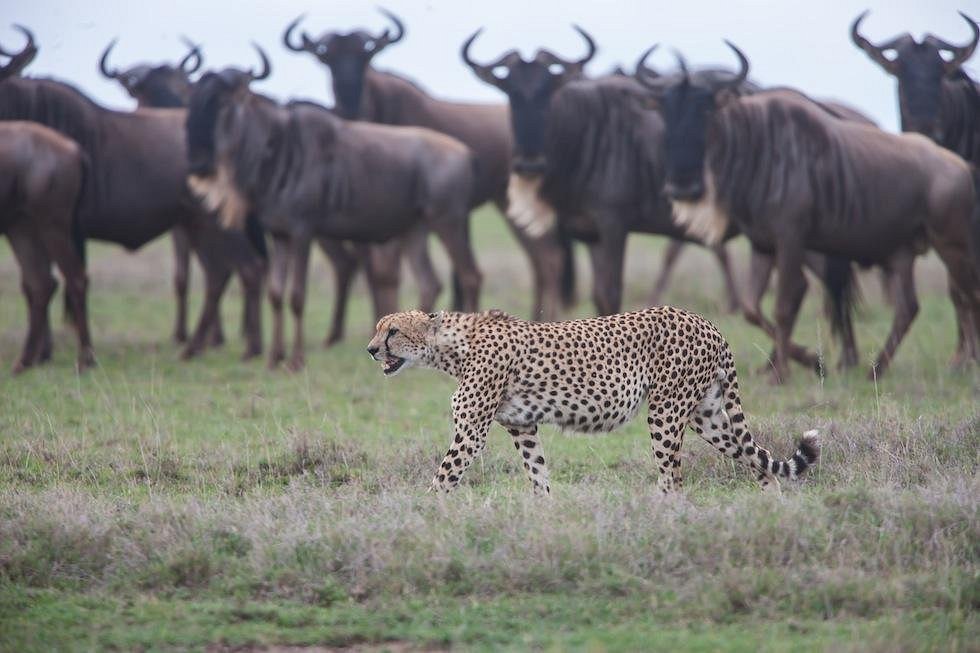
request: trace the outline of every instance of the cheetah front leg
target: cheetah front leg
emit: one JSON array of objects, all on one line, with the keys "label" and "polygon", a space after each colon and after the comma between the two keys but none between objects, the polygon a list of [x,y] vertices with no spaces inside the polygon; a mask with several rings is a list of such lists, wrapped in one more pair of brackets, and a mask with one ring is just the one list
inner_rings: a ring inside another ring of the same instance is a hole
[{"label": "cheetah front leg", "polygon": [[550,495],[549,474],[543,454],[543,449],[538,435],[536,426],[516,428],[509,427],[508,431],[513,439],[515,447],[519,453],[528,478],[532,484],[534,493],[538,495]]},{"label": "cheetah front leg", "polygon": [[471,465],[475,458],[485,447],[488,433],[499,398],[495,398],[491,388],[484,383],[462,383],[452,397],[452,410],[454,426],[454,439],[432,481],[431,489],[446,492],[453,490],[459,483],[464,472]]}]

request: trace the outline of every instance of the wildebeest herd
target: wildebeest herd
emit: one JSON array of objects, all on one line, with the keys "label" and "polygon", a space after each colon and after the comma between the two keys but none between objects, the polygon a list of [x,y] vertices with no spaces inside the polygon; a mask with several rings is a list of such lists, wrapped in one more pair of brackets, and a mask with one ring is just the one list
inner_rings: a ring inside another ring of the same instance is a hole
[{"label": "wildebeest herd", "polygon": [[[892,329],[871,374],[883,374],[918,311],[913,272],[915,258],[933,248],[945,266],[959,333],[954,365],[980,362],[980,87],[963,68],[980,40],[980,26],[963,13],[973,38],[960,46],[930,35],[918,42],[907,34],[876,45],[861,32],[867,11],[851,24],[851,41],[897,81],[903,135],[888,134],[855,109],[786,87],[765,88],[751,81],[749,57],[730,42],[738,69],[691,69],[679,54],[677,71],[659,72],[647,64],[654,45],[639,57],[634,71],[590,77],[585,70],[598,49],[594,37],[577,25],[586,53],[571,60],[543,48],[527,61],[514,49],[484,63],[475,53],[480,29],[460,45],[461,60],[479,79],[505,93],[507,104],[469,104],[439,100],[405,77],[373,67],[375,56],[407,37],[403,21],[382,9],[390,25],[383,30],[327,31],[313,38],[298,18],[283,29],[282,44],[291,52],[308,53],[330,69],[335,108],[304,101],[278,102],[249,88],[273,73],[271,60],[257,44],[257,67],[202,70],[202,47],[193,43],[177,64],[112,67],[113,40],[98,59],[99,70],[138,101],[132,112],[105,110],[67,82],[23,76],[39,47],[29,29],[17,26],[27,41],[18,51],[0,46],[0,223],[20,267],[29,316],[28,335],[13,370],[20,371],[52,355],[48,306],[57,286],[51,265],[64,276],[66,310],[79,335],[78,367],[95,362],[86,311],[85,241],[104,240],[135,250],[170,230],[174,242],[177,309],[174,333],[187,359],[224,340],[218,305],[233,273],[243,283],[245,358],[262,354],[261,293],[265,283],[273,314],[270,366],[285,360],[284,300],[287,296],[295,325],[289,367],[304,365],[303,318],[310,253],[316,242],[336,272],[335,306],[328,345],[343,338],[345,308],[355,271],[363,267],[377,316],[397,311],[401,260],[406,259],[419,287],[418,308],[431,311],[442,288],[428,252],[429,234],[439,237],[452,263],[452,308],[469,311],[478,308],[481,276],[470,235],[470,212],[489,201],[500,209],[530,263],[533,292],[531,318],[553,321],[575,300],[573,243],[583,242],[591,255],[594,306],[601,316],[621,309],[625,244],[632,231],[671,238],[649,302],[657,305],[683,245],[696,242],[712,250],[725,280],[725,302],[774,339],[773,379],[787,379],[791,360],[813,368],[818,356],[790,339],[808,285],[802,269],[808,266],[825,285],[845,367],[858,363],[851,321],[854,266],[880,266],[894,311]],[[205,304],[194,330],[187,329],[187,287],[191,251],[205,276]],[[750,285],[738,290],[724,243],[742,235],[751,243]],[[778,272],[774,318],[764,317],[760,303],[774,269]]]}]

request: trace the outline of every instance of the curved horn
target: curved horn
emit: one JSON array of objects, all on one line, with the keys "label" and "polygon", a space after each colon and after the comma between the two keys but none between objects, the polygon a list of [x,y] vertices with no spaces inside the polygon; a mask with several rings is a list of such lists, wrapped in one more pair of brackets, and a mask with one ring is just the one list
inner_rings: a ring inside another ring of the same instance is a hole
[{"label": "curved horn", "polygon": [[386,28],[384,32],[376,39],[380,44],[376,51],[391,44],[398,42],[404,37],[405,31],[403,22],[394,14],[388,10],[382,7],[378,7],[379,12],[391,20],[398,31],[395,36],[390,36],[390,29]]},{"label": "curved horn", "polygon": [[300,45],[294,45],[291,41],[291,35],[293,31],[299,24],[305,18],[306,14],[301,14],[288,25],[283,35],[283,43],[287,49],[295,52],[312,51],[313,43],[305,31],[301,35],[302,41]]},{"label": "curved horn", "polygon": [[959,14],[969,25],[973,33],[973,37],[970,43],[960,46],[953,45],[939,38],[932,35],[927,36],[924,41],[930,43],[940,49],[948,51],[952,54],[952,58],[946,63],[947,72],[953,72],[969,59],[974,53],[980,40],[980,25],[961,10]]},{"label": "curved horn", "polygon": [[37,50],[32,32],[25,27],[19,24],[14,24],[13,27],[18,31],[19,31],[27,38],[27,42],[23,49],[19,52],[13,52],[7,51],[0,47],[0,55],[10,57],[14,57],[20,54],[24,54],[28,50],[32,49]]},{"label": "curved horn", "polygon": [[651,81],[660,78],[660,74],[655,70],[647,65],[646,62],[649,57],[659,46],[659,44],[654,44],[644,51],[635,65],[634,70],[634,76],[642,83],[645,81]]},{"label": "curved horn", "polygon": [[118,38],[114,38],[108,45],[101,55],[99,62],[99,70],[104,77],[111,79],[119,79],[119,73],[117,69],[109,70],[108,65],[108,57],[110,52],[114,47],[117,42]]},{"label": "curved horn", "polygon": [[[735,89],[747,79],[750,68],[749,61],[742,51],[730,41],[726,39],[725,44],[734,52],[740,63],[740,69],[737,75],[733,79],[722,84],[722,88],[730,88]],[[685,69],[685,75],[688,73]]]},{"label": "curved horn", "polygon": [[271,65],[268,57],[265,52],[256,42],[252,42],[253,46],[258,53],[263,67],[260,73],[256,74],[253,69],[248,70],[248,74],[252,81],[260,81],[268,78],[271,74]]},{"label": "curved horn", "polygon": [[583,38],[586,42],[588,49],[588,51],[585,56],[575,63],[579,66],[583,66],[593,59],[596,54],[597,48],[594,40],[581,26],[574,24],[572,26]]},{"label": "curved horn", "polygon": [[461,48],[461,58],[469,67],[475,70],[481,70],[487,67],[478,63],[471,59],[469,52],[471,45],[482,32],[484,28],[480,27],[471,35],[465,40]]},{"label": "curved horn", "polygon": [[850,33],[852,42],[859,48],[868,54],[870,58],[881,66],[889,73],[894,74],[898,71],[895,62],[885,57],[884,52],[896,45],[898,41],[907,36],[907,34],[896,38],[886,43],[879,46],[872,43],[860,33],[860,25],[870,12],[870,10],[866,10],[858,15],[852,23]]},{"label": "curved horn", "polygon": [[[203,60],[200,49],[200,45],[195,43],[185,36],[182,36],[181,39],[190,50],[178,64],[178,68],[187,76],[191,75],[199,70],[203,62]],[[194,65],[189,68],[186,66],[194,59]]]},{"label": "curved horn", "polygon": [[34,37],[30,30],[20,24],[15,24],[14,28],[24,34],[27,39],[27,43],[21,51],[17,53],[11,53],[1,50],[0,53],[11,58],[9,62],[4,66],[0,67],[0,80],[17,75],[37,56],[38,49],[35,43]]}]

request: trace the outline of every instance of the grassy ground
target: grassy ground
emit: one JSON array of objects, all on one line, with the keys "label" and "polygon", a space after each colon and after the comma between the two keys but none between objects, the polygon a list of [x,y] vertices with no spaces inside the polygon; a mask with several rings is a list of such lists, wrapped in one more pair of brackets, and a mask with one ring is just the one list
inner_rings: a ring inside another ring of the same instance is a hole
[{"label": "grassy ground", "polygon": [[[776,498],[760,495],[747,475],[691,436],[684,447],[685,497],[659,499],[642,420],[608,437],[542,432],[552,472],[552,499],[532,498],[504,432],[495,426],[488,449],[454,496],[440,497],[423,492],[448,442],[450,379],[423,370],[386,381],[362,350],[373,326],[362,287],[356,294],[347,342],[327,352],[311,341],[307,370],[296,375],[239,362],[237,289],[223,308],[229,344],[190,364],[178,363],[171,334],[170,245],[162,241],[133,256],[103,246],[91,248],[91,307],[100,367],[78,378],[73,371],[74,342],[59,325],[54,362],[15,379],[0,373],[0,650],[326,650],[336,646],[378,649],[786,650],[975,650],[980,639],[980,476],[980,373],[947,371],[955,331],[940,265],[928,259],[918,269],[922,310],[889,376],[871,384],[862,369],[840,375],[818,297],[808,299],[797,338],[823,352],[831,370],[821,378],[798,369],[788,385],[774,389],[752,371],[765,363],[770,343],[738,317],[721,314],[720,279],[711,258],[692,248],[684,257],[668,300],[706,315],[719,325],[736,350],[748,417],[759,438],[778,455],[788,455],[802,431],[816,426],[825,432],[824,456],[811,478]],[[529,309],[526,265],[496,216],[486,212],[477,217],[475,233],[485,277],[484,303],[524,315]],[[24,310],[13,260],[5,246],[0,252],[0,366],[10,368],[24,332]],[[659,263],[660,241],[638,237],[630,245],[627,306],[643,306]],[[884,340],[890,317],[873,278],[867,278],[857,333],[865,361]],[[309,334],[325,333],[329,317],[329,273],[317,262],[309,305]],[[583,299],[589,286],[584,258],[580,267]]]}]

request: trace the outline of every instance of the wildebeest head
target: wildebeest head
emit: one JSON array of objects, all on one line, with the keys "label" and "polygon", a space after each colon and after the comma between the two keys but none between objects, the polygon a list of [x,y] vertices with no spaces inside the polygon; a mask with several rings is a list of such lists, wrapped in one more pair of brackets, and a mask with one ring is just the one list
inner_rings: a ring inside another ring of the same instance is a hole
[{"label": "wildebeest head", "polygon": [[21,32],[27,38],[27,42],[20,52],[16,52],[8,51],[0,47],[0,55],[10,58],[5,65],[0,66],[0,81],[9,77],[13,77],[19,75],[27,65],[31,63],[36,56],[38,51],[33,35],[28,29],[20,25],[14,25],[15,29]]},{"label": "wildebeest head", "polygon": [[[869,12],[865,11],[854,20],[851,27],[851,40],[889,74],[897,78],[902,126],[903,130],[918,132],[937,140],[941,140],[941,93],[943,80],[959,73],[962,64],[971,57],[980,41],[980,26],[972,19],[961,11],[960,14],[969,25],[973,33],[972,42],[959,46],[951,44],[931,34],[926,35],[919,43],[907,32],[884,43],[876,45],[860,34],[860,25]],[[949,59],[942,57],[944,52],[949,54]]]},{"label": "wildebeest head", "polygon": [[635,74],[638,81],[650,90],[656,107],[662,114],[665,124],[665,193],[671,200],[698,201],[705,195],[704,166],[708,132],[714,113],[738,96],[738,87],[748,78],[749,62],[743,53],[730,42],[725,41],[739,59],[741,69],[733,78],[726,79],[715,76],[707,77],[691,76],[683,58],[678,55],[681,75],[667,77],[659,75],[644,63],[657,46],[652,47],[643,54],[637,65]]},{"label": "wildebeest head", "polygon": [[309,52],[330,68],[336,105],[340,115],[347,119],[357,119],[361,113],[366,70],[374,57],[388,46],[401,40],[405,33],[404,25],[398,17],[383,8],[379,8],[380,12],[392,21],[396,30],[394,35],[388,27],[377,36],[360,29],[345,33],[333,31],[324,32],[320,37],[313,39],[304,31],[298,44],[291,41],[292,33],[305,16],[300,16],[288,25],[283,35],[283,43],[288,49],[298,52]]},{"label": "wildebeest head", "polygon": [[123,70],[109,68],[108,61],[109,55],[116,43],[116,38],[111,41],[100,57],[99,68],[104,77],[118,81],[130,96],[137,100],[138,106],[159,107],[178,107],[186,105],[191,87],[190,76],[200,68],[202,61],[200,47],[185,38],[184,42],[191,49],[176,66],[164,64],[154,66],[145,64],[135,65]]},{"label": "wildebeest head", "polygon": [[538,49],[533,58],[525,61],[516,50],[510,50],[491,64],[480,64],[471,59],[469,51],[472,44],[482,31],[478,30],[465,41],[461,49],[462,59],[481,80],[503,91],[509,100],[515,145],[513,168],[518,174],[537,174],[543,172],[545,164],[543,153],[548,110],[553,94],[567,82],[582,77],[584,66],[595,56],[596,50],[595,42],[585,30],[575,24],[574,28],[586,41],[588,51],[585,56],[577,60],[566,59],[546,49]]},{"label": "wildebeest head", "polygon": [[186,121],[186,132],[189,162],[189,175],[197,177],[208,177],[214,174],[216,156],[215,145],[217,128],[222,112],[231,107],[237,99],[248,94],[250,82],[265,79],[271,74],[271,66],[267,55],[257,44],[253,44],[261,58],[262,68],[257,74],[254,70],[243,70],[229,67],[219,71],[208,71],[193,85],[190,96]]}]

